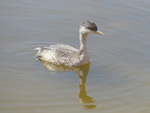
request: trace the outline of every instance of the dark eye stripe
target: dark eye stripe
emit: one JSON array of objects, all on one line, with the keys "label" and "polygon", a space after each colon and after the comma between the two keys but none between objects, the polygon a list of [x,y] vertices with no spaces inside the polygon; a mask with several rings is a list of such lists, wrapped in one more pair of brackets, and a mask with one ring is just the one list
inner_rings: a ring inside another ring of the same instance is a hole
[{"label": "dark eye stripe", "polygon": [[86,28],[93,31],[97,31],[97,27],[88,27]]}]

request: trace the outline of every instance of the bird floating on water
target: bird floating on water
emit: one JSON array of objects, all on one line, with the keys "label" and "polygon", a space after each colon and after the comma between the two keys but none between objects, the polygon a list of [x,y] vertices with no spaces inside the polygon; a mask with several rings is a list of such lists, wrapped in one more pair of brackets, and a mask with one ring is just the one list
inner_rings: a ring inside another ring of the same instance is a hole
[{"label": "bird floating on water", "polygon": [[51,45],[44,47],[41,48],[41,47],[36,48],[37,51],[38,49],[37,55],[36,53],[37,58],[53,64],[60,65],[71,66],[75,66],[82,65],[86,64],[90,62],[90,60],[87,49],[86,45],[86,41],[88,34],[93,34],[98,33],[96,34],[105,35],[100,31],[99,31],[95,23],[90,21],[83,21],[81,25],[80,26],[79,32],[80,44],[80,48],[79,50],[68,45],[59,44]]}]

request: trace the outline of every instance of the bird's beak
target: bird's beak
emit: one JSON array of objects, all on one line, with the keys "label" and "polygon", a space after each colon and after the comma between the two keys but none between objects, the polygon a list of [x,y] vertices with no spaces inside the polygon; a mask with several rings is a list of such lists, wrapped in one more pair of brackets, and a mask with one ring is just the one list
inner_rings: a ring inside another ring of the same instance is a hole
[{"label": "bird's beak", "polygon": [[105,35],[100,31],[96,31],[94,32],[101,35]]}]

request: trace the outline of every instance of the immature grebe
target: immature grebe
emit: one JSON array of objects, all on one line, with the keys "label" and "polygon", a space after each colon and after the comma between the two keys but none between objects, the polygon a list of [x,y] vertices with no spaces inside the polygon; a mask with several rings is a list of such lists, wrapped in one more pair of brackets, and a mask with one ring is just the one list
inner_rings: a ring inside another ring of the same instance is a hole
[{"label": "immature grebe", "polygon": [[96,24],[92,22],[88,21],[83,21],[81,25],[80,26],[79,32],[80,36],[80,48],[79,50],[72,47],[68,45],[59,44],[46,46],[47,47],[39,48],[39,47],[35,49],[39,50],[37,54],[36,53],[37,58],[43,60],[57,65],[74,66],[86,64],[90,62],[90,59],[88,54],[86,45],[86,41],[88,34],[93,34],[97,33],[98,34],[103,35],[103,33],[99,31],[98,30]]}]

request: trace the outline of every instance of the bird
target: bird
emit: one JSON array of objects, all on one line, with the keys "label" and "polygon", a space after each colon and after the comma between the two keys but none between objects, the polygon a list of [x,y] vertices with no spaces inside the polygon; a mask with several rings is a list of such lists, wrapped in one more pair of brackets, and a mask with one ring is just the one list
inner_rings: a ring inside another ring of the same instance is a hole
[{"label": "bird", "polygon": [[88,54],[86,43],[87,38],[88,34],[96,34],[105,35],[100,31],[98,30],[97,25],[93,22],[88,20],[84,20],[81,24],[79,30],[80,47],[81,48],[77,49],[71,46],[62,44],[54,44],[44,47],[38,47],[34,49],[38,50],[38,51],[36,55],[37,58],[44,61],[57,65],[72,66],[77,66],[86,64],[90,62],[90,58]]}]

